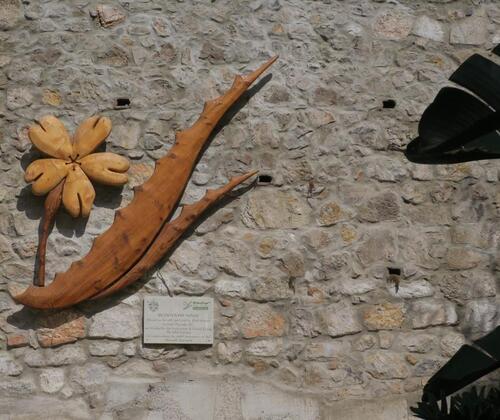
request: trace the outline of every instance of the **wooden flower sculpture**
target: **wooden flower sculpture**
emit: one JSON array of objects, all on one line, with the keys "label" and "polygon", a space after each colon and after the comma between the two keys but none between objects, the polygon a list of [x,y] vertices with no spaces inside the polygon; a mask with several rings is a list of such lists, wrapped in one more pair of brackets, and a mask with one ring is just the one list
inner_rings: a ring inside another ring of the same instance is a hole
[{"label": "wooden flower sculpture", "polygon": [[[134,198],[127,206],[117,211],[112,225],[96,238],[88,254],[71,265],[66,272],[57,274],[51,283],[44,287],[44,282],[39,280],[23,291],[10,289],[14,299],[30,307],[45,309],[64,308],[89,299],[96,299],[111,295],[138,280],[168,252],[184,234],[198,222],[202,216],[228,193],[257,172],[253,171],[233,177],[226,185],[208,191],[199,201],[183,206],[178,216],[172,219],[194,168],[218,123],[230,108],[246,93],[248,89],[278,58],[274,57],[254,71],[246,75],[236,75],[232,86],[222,95],[206,102],[198,120],[189,128],[176,132],[175,142],[166,155],[157,160],[153,174],[145,183],[134,188]],[[46,200],[46,216],[56,210],[61,200],[73,215],[88,214],[92,203],[94,192],[87,178],[114,185],[124,183],[126,178],[123,172],[129,167],[126,162],[110,154],[90,154],[111,130],[109,121],[100,117],[88,120],[78,128],[73,143],[69,142],[63,126],[56,118],[45,118],[30,134],[30,138],[39,149],[56,158],[36,162],[28,169],[27,179],[32,180],[35,193],[43,194],[50,190]],[[48,225],[44,222],[41,233]]]},{"label": "wooden flower sculpture", "polygon": [[94,116],[84,121],[78,128],[72,141],[62,122],[54,116],[45,116],[35,125],[29,128],[29,137],[35,147],[42,152],[52,158],[36,160],[28,166],[25,176],[25,180],[32,183],[32,190],[35,195],[44,195],[61,184],[62,194],[62,202],[67,211],[74,217],[82,216],[88,218],[95,196],[95,191],[90,180],[107,185],[120,186],[126,183],[128,179],[125,173],[129,167],[129,161],[124,157],[111,153],[92,153],[107,137],[111,130],[111,122],[109,118]]},{"label": "wooden flower sculpture", "polygon": [[108,185],[119,186],[125,184],[128,179],[125,173],[129,167],[129,161],[124,157],[111,153],[92,153],[107,137],[111,130],[111,121],[105,117],[94,116],[84,121],[78,128],[72,140],[61,121],[53,116],[45,116],[28,130],[29,137],[35,147],[42,152],[52,157],[37,160],[31,163],[26,170],[25,180],[32,183],[32,190],[35,195],[43,195],[48,194],[45,204],[45,214],[42,220],[38,251],[38,266],[35,278],[35,285],[44,287],[45,279],[45,259],[47,239],[57,211],[62,201],[67,211],[74,217],[82,216],[88,218],[95,198],[95,191],[90,180]]}]

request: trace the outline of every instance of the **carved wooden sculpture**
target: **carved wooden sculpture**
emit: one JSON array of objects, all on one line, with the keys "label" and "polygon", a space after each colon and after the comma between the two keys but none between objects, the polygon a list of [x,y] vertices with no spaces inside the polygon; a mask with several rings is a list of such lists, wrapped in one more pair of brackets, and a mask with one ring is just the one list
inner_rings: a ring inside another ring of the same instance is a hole
[{"label": "carved wooden sculpture", "polygon": [[45,212],[41,225],[38,252],[38,266],[35,278],[35,286],[45,286],[45,263],[46,247],[49,233],[59,207],[62,201],[67,211],[74,217],[82,216],[87,217],[90,213],[95,196],[95,192],[90,180],[109,185],[118,186],[125,184],[128,179],[125,173],[129,167],[129,163],[126,158],[110,153],[91,153],[104,141],[111,131],[111,122],[108,118],[95,116],[84,121],[77,130],[72,141],[61,121],[52,116],[45,116],[28,130],[29,137],[35,147],[52,158],[36,160],[27,167],[25,175],[25,180],[32,183],[32,190],[35,195],[44,195],[48,193],[45,203]]},{"label": "carved wooden sculpture", "polygon": [[[169,250],[187,229],[197,221],[204,211],[231,190],[257,172],[251,172],[233,179],[224,187],[210,191],[198,202],[184,207],[179,217],[168,223],[168,219],[173,215],[199,156],[214,127],[226,112],[261,74],[275,62],[275,57],[247,76],[236,76],[232,86],[225,94],[213,100],[206,102],[199,118],[190,128],[176,133],[175,143],[166,156],[157,161],[153,175],[141,186],[134,188],[134,198],[128,206],[117,211],[112,226],[95,240],[89,253],[81,260],[73,263],[65,273],[58,273],[52,283],[45,287],[30,286],[23,292],[14,296],[16,301],[35,308],[61,308],[70,306],[88,299],[106,296],[119,290],[137,279]],[[51,150],[68,152],[60,141],[56,143]],[[71,156],[76,158],[75,151]],[[79,152],[84,153],[87,149]]]}]

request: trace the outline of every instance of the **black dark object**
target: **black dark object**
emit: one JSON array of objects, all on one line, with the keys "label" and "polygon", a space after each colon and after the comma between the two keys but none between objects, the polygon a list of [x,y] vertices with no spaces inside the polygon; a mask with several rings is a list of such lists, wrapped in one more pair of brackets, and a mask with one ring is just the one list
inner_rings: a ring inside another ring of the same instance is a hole
[{"label": "black dark object", "polygon": [[396,107],[396,101],[392,99],[388,99],[383,101],[383,108],[386,109],[391,109]]},{"label": "black dark object", "polygon": [[485,386],[478,391],[475,386],[461,394],[451,397],[449,408],[446,399],[441,400],[441,404],[433,397],[426,401],[419,402],[416,407],[411,407],[412,412],[419,418],[427,420],[500,420],[500,390],[496,388],[487,389]]},{"label": "black dark object", "polygon": [[401,269],[399,268],[391,267],[387,267],[388,273],[389,275],[393,275],[400,276],[401,274]]},{"label": "black dark object", "polygon": [[433,375],[424,388],[424,399],[439,398],[443,398],[470,384],[476,380],[500,367],[500,327],[498,327],[490,333],[474,342],[474,346],[464,345],[457,352],[437,373]]},{"label": "black dark object", "polygon": [[[407,146],[406,157],[411,161],[418,163],[438,164],[443,163],[455,163],[475,160],[500,158],[500,85],[500,66],[476,53],[467,59],[455,72],[449,79],[473,93],[453,87],[446,87],[440,90],[434,101],[425,111],[419,123],[419,136]],[[500,55],[500,45],[493,50],[495,54]]]},{"label": "black dark object", "polygon": [[271,183],[273,179],[274,178],[270,175],[266,174],[263,174],[258,176],[257,181],[259,185],[266,185]]},{"label": "black dark object", "polygon": [[116,109],[120,109],[129,108],[131,103],[129,98],[117,98],[116,101],[115,107]]}]

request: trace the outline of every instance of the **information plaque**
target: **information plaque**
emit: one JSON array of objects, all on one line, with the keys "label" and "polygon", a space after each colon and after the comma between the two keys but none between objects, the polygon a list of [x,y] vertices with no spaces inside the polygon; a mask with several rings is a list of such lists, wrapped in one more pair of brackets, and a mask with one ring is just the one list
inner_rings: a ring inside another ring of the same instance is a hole
[{"label": "information plaque", "polygon": [[154,296],[145,296],[144,301],[144,344],[213,344],[213,299],[209,297],[176,297]]}]

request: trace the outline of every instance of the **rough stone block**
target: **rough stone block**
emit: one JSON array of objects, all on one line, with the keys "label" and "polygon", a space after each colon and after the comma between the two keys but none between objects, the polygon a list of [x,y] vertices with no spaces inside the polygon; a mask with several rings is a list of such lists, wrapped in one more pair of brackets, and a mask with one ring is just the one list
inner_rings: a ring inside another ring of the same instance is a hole
[{"label": "rough stone block", "polygon": [[481,45],[486,42],[488,34],[488,23],[484,18],[478,17],[471,17],[452,24],[450,35],[450,43],[453,44],[476,45]]},{"label": "rough stone block", "polygon": [[369,331],[400,329],[401,328],[405,319],[405,310],[404,305],[400,304],[384,303],[382,304],[372,306],[366,309],[363,314],[363,322]]},{"label": "rough stone block", "polygon": [[[277,191],[270,188],[262,188],[251,192],[243,209],[241,217],[244,224],[249,227],[262,229],[269,228],[280,228],[285,229],[302,227],[308,224],[311,212],[311,209],[303,199],[294,193],[282,191]],[[272,207],[268,203],[273,203]]]},{"label": "rough stone block", "polygon": [[443,300],[433,299],[426,299],[428,298],[418,300],[412,303],[408,316],[411,321],[413,328],[423,328],[440,325],[453,325],[457,323],[458,319],[454,303]]},{"label": "rough stone block", "polygon": [[245,309],[245,314],[241,322],[241,330],[244,338],[248,338],[272,336],[281,336],[285,333],[287,326],[286,320],[282,314],[266,304],[257,305],[248,303]]},{"label": "rough stone block", "polygon": [[322,420],[364,420],[368,419],[373,420],[408,420],[408,405],[406,399],[380,399],[376,401],[368,400],[357,400],[340,402],[323,407],[322,414],[323,412]]},{"label": "rough stone block", "polygon": [[353,305],[346,301],[342,301],[330,305],[320,312],[320,318],[322,326],[322,331],[326,334],[332,337],[337,337],[350,334],[354,334],[362,330],[362,326],[358,318],[357,312],[353,306]]},{"label": "rough stone block", "polygon": [[130,339],[138,337],[141,333],[140,318],[139,311],[129,306],[121,304],[97,313],[93,316],[89,330],[89,337],[94,337],[118,339]]}]

